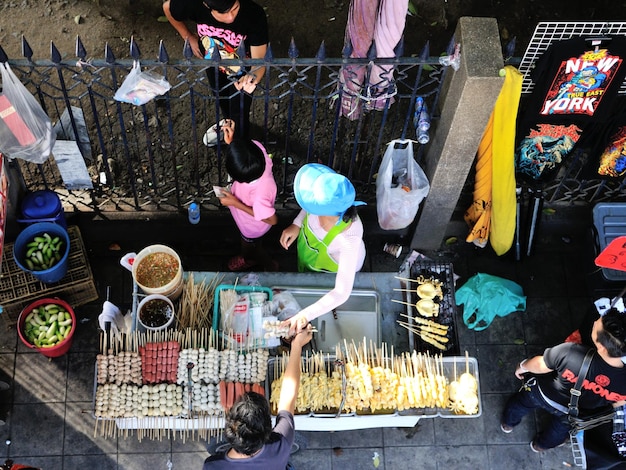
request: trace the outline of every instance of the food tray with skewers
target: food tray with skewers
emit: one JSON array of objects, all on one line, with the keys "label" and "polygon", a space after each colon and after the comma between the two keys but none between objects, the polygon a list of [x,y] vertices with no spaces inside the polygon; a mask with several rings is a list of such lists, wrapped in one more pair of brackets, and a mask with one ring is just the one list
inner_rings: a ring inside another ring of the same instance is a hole
[{"label": "food tray with skewers", "polygon": [[[428,353],[406,352],[397,355],[383,343],[380,347],[365,344],[365,339],[361,345],[344,343],[344,347],[337,347],[335,354],[316,352],[303,356],[301,368],[302,374],[295,415],[296,425],[299,430],[341,430],[380,427],[413,427],[420,418],[469,418],[481,416],[482,410],[479,387],[478,366],[475,358],[433,356]],[[269,397],[272,413],[276,414],[282,376],[289,357],[285,355],[269,359],[266,392]]]},{"label": "food tray with skewers", "polygon": [[406,313],[401,314],[397,323],[408,330],[410,337],[409,343],[417,351],[448,356],[459,355],[458,332],[456,326],[456,309],[453,264],[419,259],[412,265],[407,274],[395,276],[400,280],[402,287],[393,290],[402,295],[403,299],[392,299],[392,302],[404,305]]}]

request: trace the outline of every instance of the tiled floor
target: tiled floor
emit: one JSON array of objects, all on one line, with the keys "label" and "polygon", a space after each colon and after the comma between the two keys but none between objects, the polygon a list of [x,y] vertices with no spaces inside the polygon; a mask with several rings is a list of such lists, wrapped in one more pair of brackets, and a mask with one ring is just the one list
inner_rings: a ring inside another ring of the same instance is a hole
[{"label": "tiled floor", "polygon": [[[578,324],[597,294],[618,291],[623,286],[604,283],[592,264],[591,213],[588,209],[562,208],[551,215],[544,214],[532,255],[516,262],[511,254],[498,258],[488,249],[479,249],[462,241],[427,255],[453,264],[460,284],[479,271],[518,281],[527,296],[527,310],[496,319],[484,332],[469,331],[458,318],[461,350],[479,359],[483,412],[479,418],[459,419],[421,419],[415,429],[389,428],[334,432],[302,432],[308,446],[292,457],[297,469],[374,469],[374,454],[380,455],[380,469],[560,469],[574,464],[569,445],[543,454],[532,453],[528,445],[539,423],[529,418],[507,436],[499,430],[499,414],[506,397],[520,386],[513,374],[514,363],[564,339]],[[18,339],[15,329],[0,329],[0,374],[13,385],[4,400],[4,411],[8,413],[7,424],[0,427],[0,436],[11,442],[4,450],[4,456],[48,470],[101,469],[200,469],[207,455],[205,441],[184,441],[177,435],[170,439],[105,438],[95,433],[92,407],[95,356],[98,349],[97,317],[108,290],[111,301],[125,309],[131,304],[131,275],[119,265],[120,256],[153,243],[165,243],[180,252],[186,271],[220,271],[228,255],[236,251],[239,240],[229,217],[205,217],[199,226],[190,226],[183,217],[136,220],[90,220],[85,216],[69,220],[80,227],[101,299],[76,309],[79,323],[70,353],[51,360],[26,348]],[[367,230],[368,259],[364,271],[396,273],[401,261],[381,252],[384,241],[409,243],[398,233],[383,233]],[[271,246],[284,271],[295,271],[295,257]],[[467,230],[462,223],[451,223],[449,233],[463,240]]]}]

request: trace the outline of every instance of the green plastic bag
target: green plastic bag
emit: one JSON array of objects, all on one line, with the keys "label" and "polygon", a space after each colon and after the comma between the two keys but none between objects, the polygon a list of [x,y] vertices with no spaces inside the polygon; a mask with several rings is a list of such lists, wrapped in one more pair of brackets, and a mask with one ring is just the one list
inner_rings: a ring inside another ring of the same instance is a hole
[{"label": "green plastic bag", "polygon": [[487,274],[479,273],[470,278],[462,287],[457,290],[455,298],[457,305],[463,304],[463,319],[466,326],[477,331],[481,331],[487,328],[497,316],[502,317],[517,311],[526,311],[526,298],[521,287],[513,281]]}]

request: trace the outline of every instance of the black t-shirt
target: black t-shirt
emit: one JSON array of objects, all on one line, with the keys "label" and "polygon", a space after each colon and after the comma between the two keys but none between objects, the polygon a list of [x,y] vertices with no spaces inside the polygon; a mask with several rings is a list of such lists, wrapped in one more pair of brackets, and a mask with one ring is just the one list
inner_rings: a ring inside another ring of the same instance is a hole
[{"label": "black t-shirt", "polygon": [[518,175],[531,180],[541,180],[552,176],[565,159],[572,153],[576,146],[583,146],[593,138],[594,130],[608,119],[614,107],[618,91],[626,75],[626,38],[616,37],[597,46],[583,38],[578,37],[552,44],[538,60],[531,74],[535,87],[519,118],[518,133],[520,140],[516,150],[516,164]]},{"label": "black t-shirt", "polygon": [[[192,21],[197,23],[197,31],[201,50],[206,59],[210,59],[213,52],[213,47],[217,47],[222,59],[240,58],[237,53],[242,40],[245,46],[246,57],[250,57],[250,47],[265,45],[269,42],[267,19],[262,7],[250,0],[240,0],[240,9],[233,23],[228,24],[217,21],[201,0],[170,0],[170,13],[175,20],[182,21]],[[231,70],[231,73],[237,73],[239,70]]]},{"label": "black t-shirt", "polygon": [[[573,343],[564,343],[554,347],[546,349],[543,356],[546,366],[554,371],[553,373],[538,375],[537,379],[542,392],[548,398],[566,407],[570,399],[570,390],[575,384],[585,355],[589,347]],[[582,388],[578,405],[582,415],[587,414],[583,411],[592,411],[622,400],[626,400],[626,368],[616,368],[609,365],[596,353],[593,357]]]}]

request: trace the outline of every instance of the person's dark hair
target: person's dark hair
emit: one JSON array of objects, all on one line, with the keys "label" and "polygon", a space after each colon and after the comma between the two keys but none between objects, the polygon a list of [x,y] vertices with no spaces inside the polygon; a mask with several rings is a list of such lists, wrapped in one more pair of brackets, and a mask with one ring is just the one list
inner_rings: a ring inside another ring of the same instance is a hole
[{"label": "person's dark hair", "polygon": [[357,207],[355,206],[350,206],[344,213],[342,219],[345,222],[351,222],[357,219],[358,215]]},{"label": "person's dark hair", "polygon": [[229,444],[238,452],[247,455],[252,455],[262,448],[269,438],[272,430],[270,411],[268,402],[264,396],[254,392],[247,392],[239,397],[226,414],[225,433],[225,437]]},{"label": "person's dark hair", "polygon": [[621,357],[626,355],[626,315],[621,313],[612,307],[602,318],[603,329],[597,332],[597,341],[605,347],[610,357]]},{"label": "person's dark hair", "polygon": [[234,4],[235,4],[236,0],[204,0],[204,5],[212,10],[214,10],[220,13],[224,13],[231,9]]},{"label": "person's dark hair", "polygon": [[262,150],[253,142],[249,140],[243,140],[235,137],[228,147],[225,163],[226,168],[231,177],[237,182],[248,183],[261,177],[265,169],[265,158]]}]

